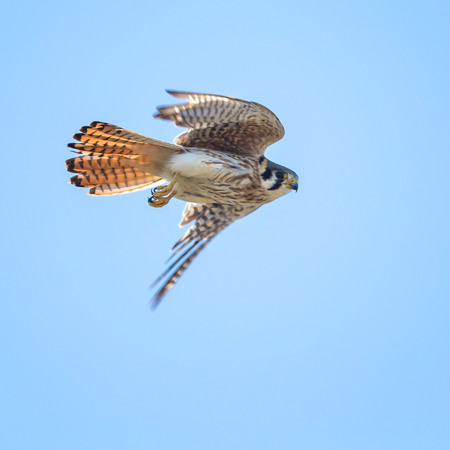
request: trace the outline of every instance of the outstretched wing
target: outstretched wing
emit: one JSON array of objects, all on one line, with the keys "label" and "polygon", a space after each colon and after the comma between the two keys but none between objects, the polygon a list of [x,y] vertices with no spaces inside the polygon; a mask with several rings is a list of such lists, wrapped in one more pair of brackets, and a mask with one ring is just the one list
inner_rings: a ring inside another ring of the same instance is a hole
[{"label": "outstretched wing", "polygon": [[173,286],[194,259],[217,234],[236,219],[242,216],[242,212],[232,205],[212,203],[213,204],[205,204],[187,203],[180,226],[195,220],[195,222],[177,242],[172,249],[172,254],[168,262],[169,266],[155,281],[152,285],[152,288],[159,286],[152,299],[152,307],[156,308],[164,296]]},{"label": "outstretched wing", "polygon": [[174,142],[185,147],[194,147],[220,150],[243,155],[256,156],[262,156],[267,147],[281,139],[284,135],[284,129],[278,118],[267,108],[257,103],[224,96],[174,91],[166,91],[177,98],[186,99],[188,103],[177,105],[160,107],[155,117],[172,121],[178,126],[190,129],[175,138]]}]

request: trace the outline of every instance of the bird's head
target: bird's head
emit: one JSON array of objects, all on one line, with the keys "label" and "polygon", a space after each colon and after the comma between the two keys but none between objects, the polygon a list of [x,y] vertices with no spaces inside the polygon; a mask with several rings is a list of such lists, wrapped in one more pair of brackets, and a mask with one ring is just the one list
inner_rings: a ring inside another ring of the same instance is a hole
[{"label": "bird's head", "polygon": [[294,171],[273,162],[262,156],[259,161],[260,170],[261,186],[274,195],[274,199],[286,194],[292,190],[298,191],[298,176]]}]

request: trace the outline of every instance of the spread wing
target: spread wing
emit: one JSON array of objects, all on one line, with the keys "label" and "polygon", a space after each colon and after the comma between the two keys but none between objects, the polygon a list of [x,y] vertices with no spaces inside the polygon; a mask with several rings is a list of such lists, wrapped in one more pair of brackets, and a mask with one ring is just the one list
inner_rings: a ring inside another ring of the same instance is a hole
[{"label": "spread wing", "polygon": [[237,211],[235,206],[226,204],[216,204],[218,203],[205,204],[187,203],[185,208],[180,226],[182,226],[193,221],[196,221],[175,244],[172,249],[172,254],[168,262],[169,266],[155,281],[152,285],[152,288],[159,286],[152,299],[152,307],[156,308],[164,296],[174,285],[195,258],[215,236],[227,226],[242,215],[241,211]]},{"label": "spread wing", "polygon": [[220,150],[243,155],[256,156],[262,156],[267,147],[281,139],[284,135],[284,129],[278,118],[267,108],[257,103],[224,96],[174,91],[166,91],[177,98],[186,99],[189,103],[160,107],[155,117],[172,121],[178,126],[188,128],[188,131],[184,132],[175,138],[174,142],[185,147],[193,147]]}]

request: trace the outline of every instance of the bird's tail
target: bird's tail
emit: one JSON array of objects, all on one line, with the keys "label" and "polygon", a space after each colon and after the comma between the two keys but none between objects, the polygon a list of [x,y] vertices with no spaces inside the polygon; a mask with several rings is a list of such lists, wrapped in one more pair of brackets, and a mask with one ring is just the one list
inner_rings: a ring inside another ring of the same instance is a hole
[{"label": "bird's tail", "polygon": [[73,134],[73,138],[80,142],[67,144],[74,152],[81,154],[66,161],[67,171],[78,174],[70,178],[69,182],[77,186],[88,187],[90,195],[112,195],[132,192],[148,188],[162,179],[162,169],[169,158],[182,150],[178,146],[155,140],[121,128],[117,126],[101,122],[92,122],[89,126],[81,127],[81,133]]}]

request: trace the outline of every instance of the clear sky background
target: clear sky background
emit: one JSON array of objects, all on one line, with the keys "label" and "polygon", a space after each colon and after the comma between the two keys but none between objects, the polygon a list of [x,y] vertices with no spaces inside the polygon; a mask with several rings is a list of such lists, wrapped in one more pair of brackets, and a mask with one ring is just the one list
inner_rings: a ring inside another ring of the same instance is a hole
[{"label": "clear sky background", "polygon": [[[450,307],[450,132],[450,9],[448,1],[339,1],[115,2],[11,2],[3,7],[1,21],[1,255],[2,298],[0,309],[0,448],[5,449],[245,449],[442,450],[450,448]],[[149,284],[163,270],[169,249],[182,233],[178,228],[183,203],[176,200],[160,210],[147,207],[147,192],[95,199],[68,183],[64,164],[72,134],[92,120],[107,121],[168,142],[182,130],[152,118],[156,105],[172,103],[164,88],[224,94],[259,102],[274,110],[286,128],[286,137],[269,149],[267,157],[298,172],[301,190],[266,206],[227,229],[204,251],[154,313],[149,309]]]}]

